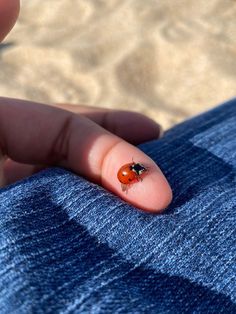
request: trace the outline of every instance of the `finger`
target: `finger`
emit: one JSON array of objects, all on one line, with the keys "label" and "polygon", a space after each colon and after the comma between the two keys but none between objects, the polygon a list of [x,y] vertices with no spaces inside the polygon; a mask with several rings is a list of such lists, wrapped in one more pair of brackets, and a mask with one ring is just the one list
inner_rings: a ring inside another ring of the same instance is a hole
[{"label": "finger", "polygon": [[142,114],[136,112],[121,110],[116,110],[79,105],[63,104],[57,104],[53,106],[55,106],[75,113],[80,114],[90,119],[104,128],[122,138],[132,144],[137,145],[146,141],[157,139],[161,137],[163,132],[161,126],[153,120],[146,116]]},{"label": "finger", "polygon": [[3,40],[6,35],[7,35],[14,25],[17,19],[19,13],[20,5],[20,4],[19,0],[0,0],[0,42]]},{"label": "finger", "polygon": [[[162,127],[154,121],[144,115],[135,112],[120,110],[114,110],[81,105],[61,104],[55,104],[54,106],[85,116],[109,131],[119,136],[125,140],[135,145],[139,144],[146,141],[159,138],[162,134]],[[36,166],[18,163],[8,158],[3,167],[5,181],[5,185],[7,185],[36,173],[44,168],[41,164]]]},{"label": "finger", "polygon": [[[35,164],[58,165],[70,169],[79,174],[86,177],[90,180],[103,185],[103,186],[132,204],[147,211],[158,212],[165,208],[169,203],[171,199],[171,190],[163,174],[153,161],[140,150],[104,129],[86,118],[64,110],[40,104],[17,100],[0,98],[0,145],[2,152],[17,162]],[[132,157],[137,162],[141,162],[149,168],[149,171],[143,182],[136,183],[126,194],[121,190],[119,182],[117,178],[117,172],[122,165],[132,161]]]}]

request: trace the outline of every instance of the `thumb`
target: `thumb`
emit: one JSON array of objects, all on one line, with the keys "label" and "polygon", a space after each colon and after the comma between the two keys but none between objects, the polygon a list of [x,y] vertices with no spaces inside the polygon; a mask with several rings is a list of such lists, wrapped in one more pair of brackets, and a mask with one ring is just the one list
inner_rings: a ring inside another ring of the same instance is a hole
[{"label": "thumb", "polygon": [[18,0],[0,0],[0,43],[10,31],[14,25],[17,19],[19,13],[20,7],[20,1]]}]

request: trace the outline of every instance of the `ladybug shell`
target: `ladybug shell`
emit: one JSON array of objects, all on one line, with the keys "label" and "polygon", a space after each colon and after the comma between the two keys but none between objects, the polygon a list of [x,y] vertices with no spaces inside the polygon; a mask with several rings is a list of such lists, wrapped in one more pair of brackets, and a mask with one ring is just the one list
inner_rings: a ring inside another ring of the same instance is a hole
[{"label": "ladybug shell", "polygon": [[133,163],[129,163],[122,166],[119,170],[117,174],[118,179],[121,183],[126,185],[134,182],[138,181],[138,175],[132,169]]}]

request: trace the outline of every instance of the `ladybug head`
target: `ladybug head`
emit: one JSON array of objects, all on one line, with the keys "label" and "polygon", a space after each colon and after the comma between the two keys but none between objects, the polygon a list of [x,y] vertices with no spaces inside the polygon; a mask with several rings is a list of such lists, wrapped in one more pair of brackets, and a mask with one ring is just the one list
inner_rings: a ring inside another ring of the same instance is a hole
[{"label": "ladybug head", "polygon": [[130,169],[136,173],[137,175],[141,175],[143,173],[147,171],[147,168],[143,165],[139,163],[135,163],[131,165]]}]

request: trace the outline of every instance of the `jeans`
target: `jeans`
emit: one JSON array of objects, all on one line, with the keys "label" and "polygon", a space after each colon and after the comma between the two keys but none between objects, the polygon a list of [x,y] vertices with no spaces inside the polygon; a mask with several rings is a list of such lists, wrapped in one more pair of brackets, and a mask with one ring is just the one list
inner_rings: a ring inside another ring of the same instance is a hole
[{"label": "jeans", "polygon": [[173,202],[162,215],[148,214],[131,206],[102,188],[62,168],[51,168],[0,190],[0,313],[156,313],[236,313],[236,190],[235,177],[236,155],[236,100],[232,100],[206,113],[185,122],[169,130],[161,139],[142,144],[140,148],[158,163],[172,186],[174,197]]}]

